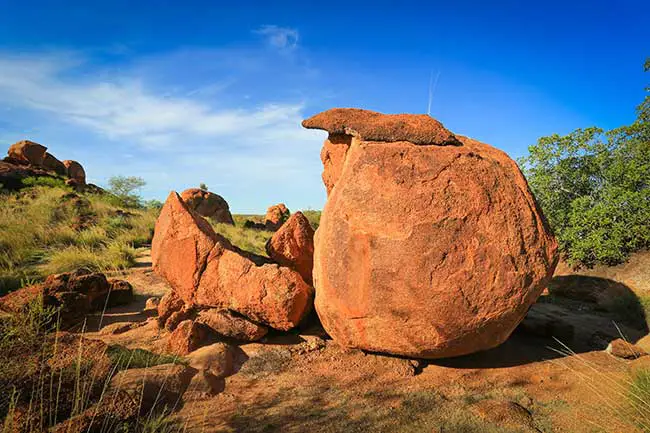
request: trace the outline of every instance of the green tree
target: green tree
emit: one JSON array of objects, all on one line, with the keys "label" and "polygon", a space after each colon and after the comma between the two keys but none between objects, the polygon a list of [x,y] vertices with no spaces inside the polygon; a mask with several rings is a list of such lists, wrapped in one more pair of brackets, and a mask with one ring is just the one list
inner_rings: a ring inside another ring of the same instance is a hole
[{"label": "green tree", "polygon": [[123,205],[127,207],[141,207],[142,203],[141,198],[136,192],[146,185],[146,182],[140,177],[130,176],[128,177],[124,176],[113,176],[108,181],[109,187],[109,191],[116,196]]},{"label": "green tree", "polygon": [[[519,161],[537,199],[556,234],[565,257],[571,264],[591,266],[597,263],[616,264],[625,261],[630,253],[650,246],[650,96],[646,96],[645,100],[637,107],[638,119],[631,125],[622,127],[606,132],[598,128],[579,129],[565,136],[555,135],[540,138],[537,144],[529,147],[529,155]],[[645,64],[645,70],[650,72],[650,58]]]},{"label": "green tree", "polygon": [[204,191],[208,191],[208,188],[206,184],[202,182],[201,184],[200,182],[199,189],[200,189]]}]

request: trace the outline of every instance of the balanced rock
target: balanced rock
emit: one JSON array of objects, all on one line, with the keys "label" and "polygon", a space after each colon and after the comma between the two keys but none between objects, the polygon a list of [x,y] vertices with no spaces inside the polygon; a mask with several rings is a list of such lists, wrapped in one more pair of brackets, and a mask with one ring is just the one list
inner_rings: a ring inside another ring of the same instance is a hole
[{"label": "balanced rock", "polygon": [[297,325],[310,308],[313,295],[313,288],[306,284],[297,272],[289,268],[254,260],[251,254],[241,251],[222,236],[215,233],[209,223],[189,209],[177,193],[171,192],[156,223],[155,234],[152,243],[152,257],[153,269],[168,281],[177,295],[185,304],[203,308],[215,308],[232,310],[254,321],[281,330],[287,330]]},{"label": "balanced rock", "polygon": [[86,184],[86,176],[85,171],[80,163],[72,160],[64,160],[63,163],[66,168],[66,173],[69,178],[72,179],[82,186]]},{"label": "balanced rock", "polygon": [[503,152],[483,143],[451,133],[439,122],[426,115],[390,115],[351,109],[337,109],[324,112],[303,122],[304,127],[328,130],[330,135],[324,146],[345,146],[344,157],[337,162],[330,158],[324,168],[332,185],[315,239],[314,280],[316,291],[316,309],[324,327],[335,340],[344,346],[419,358],[436,358],[458,356],[495,347],[507,339],[550,280],[558,259],[557,244],[516,163]]},{"label": "balanced rock", "polygon": [[268,208],[265,218],[265,226],[267,230],[271,231],[275,231],[279,229],[290,216],[290,212],[286,205],[282,203],[275,205]]},{"label": "balanced rock", "polygon": [[266,250],[270,258],[280,265],[290,267],[296,270],[308,284],[312,284],[312,277],[314,246],[314,231],[309,222],[302,212],[296,212],[287,220],[266,244]]},{"label": "balanced rock", "polygon": [[214,193],[197,188],[192,188],[186,190],[181,193],[181,198],[187,205],[191,209],[201,216],[211,218],[216,222],[234,225],[234,221],[230,212],[228,203],[220,196]]},{"label": "balanced rock", "polygon": [[12,159],[29,165],[38,166],[43,166],[44,159],[46,158],[46,153],[47,147],[28,140],[22,140],[10,146],[8,150],[8,157]]}]

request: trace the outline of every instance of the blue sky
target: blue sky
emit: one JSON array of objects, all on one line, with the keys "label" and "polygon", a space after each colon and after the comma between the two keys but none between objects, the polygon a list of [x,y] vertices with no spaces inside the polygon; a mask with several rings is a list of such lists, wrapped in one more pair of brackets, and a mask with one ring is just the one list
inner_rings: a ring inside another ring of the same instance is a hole
[{"label": "blue sky", "polygon": [[300,120],[332,106],[367,108],[389,113],[426,113],[430,76],[438,76],[430,113],[453,131],[482,140],[518,157],[541,136],[593,125],[610,128],[631,122],[648,80],[641,71],[644,59],[650,55],[650,37],[647,32],[650,2],[638,0],[539,3],[514,1],[398,2],[314,2],[122,1],[0,1],[0,148],[25,138],[45,144],[59,159],[76,159],[84,165],[90,181],[103,185],[111,175],[140,175],[147,181],[144,197],[163,199],[172,188],[179,191],[203,182],[228,200],[234,213],[262,212],[273,203],[284,202],[292,209],[321,208],[325,200],[319,153],[325,132],[302,130]]}]

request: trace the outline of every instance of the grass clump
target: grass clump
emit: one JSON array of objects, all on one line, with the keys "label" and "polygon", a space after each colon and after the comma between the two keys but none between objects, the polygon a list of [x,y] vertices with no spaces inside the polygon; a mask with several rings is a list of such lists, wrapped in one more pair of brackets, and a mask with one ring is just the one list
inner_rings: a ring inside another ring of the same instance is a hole
[{"label": "grass clump", "polygon": [[187,364],[184,360],[175,356],[157,354],[140,348],[134,349],[129,349],[119,345],[109,346],[107,353],[108,356],[117,371],[136,368],[145,368],[165,364]]},{"label": "grass clump", "polygon": [[70,271],[82,266],[97,271],[107,271],[123,269],[134,264],[135,249],[149,243],[153,235],[153,229],[159,210],[155,208],[141,208],[127,209],[117,206],[111,194],[76,193],[49,178],[39,178],[32,181],[27,178],[26,183],[34,185],[17,192],[4,192],[0,200],[0,295],[20,287],[20,281],[27,279],[38,281],[49,274]]},{"label": "grass clump", "polygon": [[265,246],[268,240],[272,237],[273,233],[268,231],[252,229],[237,225],[232,225],[220,223],[212,223],[214,230],[228,239],[231,243],[240,248],[258,255],[266,256]]}]

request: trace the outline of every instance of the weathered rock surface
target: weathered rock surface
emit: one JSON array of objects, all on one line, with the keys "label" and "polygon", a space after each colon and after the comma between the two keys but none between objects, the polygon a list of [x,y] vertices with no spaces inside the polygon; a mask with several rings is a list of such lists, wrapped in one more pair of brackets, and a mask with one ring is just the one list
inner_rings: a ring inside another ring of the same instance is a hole
[{"label": "weathered rock surface", "polygon": [[74,180],[81,185],[86,185],[86,176],[85,171],[80,163],[76,161],[72,160],[64,160],[63,163],[66,168],[66,172],[68,177]]},{"label": "weathered rock surface", "polygon": [[302,212],[296,212],[286,221],[267,243],[266,250],[270,258],[280,265],[289,267],[295,269],[308,284],[312,284],[312,277],[314,246],[314,231],[309,222]]},{"label": "weathered rock surface", "polygon": [[328,130],[331,139],[345,133],[350,141],[342,166],[333,167],[340,172],[332,186],[315,240],[314,275],[317,311],[324,327],[334,339],[345,346],[414,357],[431,358],[457,356],[495,347],[507,339],[548,282],[557,263],[557,246],[518,166],[504,153],[490,146],[465,137],[456,136],[428,116],[386,116],[354,110],[331,110],[304,121],[303,126]]},{"label": "weathered rock surface", "polygon": [[8,150],[8,156],[13,159],[33,166],[42,167],[46,154],[47,147],[37,143],[27,140],[22,140],[10,146]]},{"label": "weathered rock surface", "polygon": [[185,356],[199,348],[205,341],[207,336],[205,328],[201,325],[196,323],[191,320],[181,321],[171,334],[167,343],[166,350],[171,353],[181,356]]},{"label": "weathered rock surface", "polygon": [[140,414],[147,414],[155,405],[160,409],[166,407],[171,410],[180,406],[181,398],[188,387],[192,378],[196,374],[196,370],[183,365],[173,364],[163,364],[147,368],[129,369],[118,372],[110,382],[107,391],[109,395],[119,392],[125,393],[141,403],[140,408]]},{"label": "weathered rock surface", "polygon": [[133,288],[128,282],[115,279],[107,280],[104,274],[79,269],[73,272],[49,275],[44,282],[12,292],[0,298],[0,310],[9,313],[15,313],[26,308],[30,302],[41,299],[44,306],[59,308],[63,328],[70,326],[83,319],[85,315],[93,311],[101,311],[105,306],[110,307],[127,304],[133,300]]},{"label": "weathered rock surface", "polygon": [[254,261],[255,257],[238,249],[222,236],[216,234],[207,222],[188,208],[176,193],[171,192],[157,221],[152,246],[152,258],[154,270],[168,280],[177,295],[187,305],[231,310],[241,314],[254,321],[282,330],[293,328],[310,309],[313,291],[294,270],[274,264]]},{"label": "weathered rock surface", "polygon": [[271,231],[275,231],[279,229],[290,216],[290,212],[286,205],[282,203],[275,205],[268,208],[265,217],[265,226],[267,230]]},{"label": "weathered rock surface", "polygon": [[620,358],[629,359],[634,359],[649,355],[643,350],[643,349],[619,337],[618,339],[611,341],[607,348],[606,347],[606,352],[613,356]]},{"label": "weathered rock surface", "polygon": [[228,203],[220,196],[214,193],[196,188],[192,188],[186,190],[181,193],[181,198],[187,205],[191,209],[201,216],[211,218],[216,222],[234,225],[234,221],[230,212]]},{"label": "weathered rock surface", "polygon": [[222,343],[215,343],[199,348],[186,357],[190,367],[194,368],[200,371],[203,370],[217,377],[227,377],[234,373],[234,357],[232,348],[228,344]]},{"label": "weathered rock surface", "polygon": [[179,311],[183,309],[185,304],[175,291],[170,291],[161,298],[157,307],[158,311],[158,315],[157,319],[159,327],[161,328],[165,327],[166,321],[170,318],[172,314]]},{"label": "weathered rock surface", "polygon": [[59,175],[64,176],[68,173],[65,165],[63,163],[48,152],[46,152],[42,164],[44,168],[53,171]]},{"label": "weathered rock surface", "polygon": [[267,334],[268,330],[266,327],[255,323],[241,316],[238,316],[227,310],[210,309],[199,312],[196,321],[206,326],[219,335],[234,339],[239,341],[250,342],[259,340]]}]

